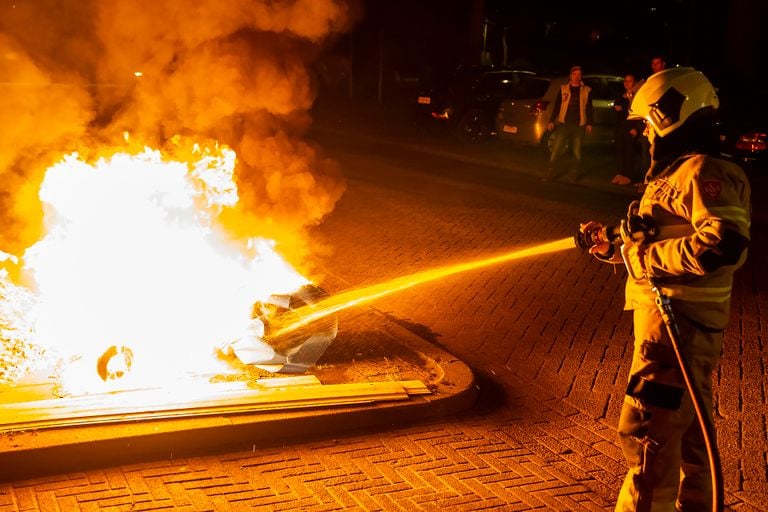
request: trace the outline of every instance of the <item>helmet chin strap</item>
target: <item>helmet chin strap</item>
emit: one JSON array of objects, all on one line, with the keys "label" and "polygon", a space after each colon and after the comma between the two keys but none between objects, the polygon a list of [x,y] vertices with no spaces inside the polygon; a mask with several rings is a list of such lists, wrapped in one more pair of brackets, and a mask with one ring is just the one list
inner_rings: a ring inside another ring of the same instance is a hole
[{"label": "helmet chin strap", "polygon": [[676,148],[682,144],[676,144],[676,138],[674,133],[669,135],[666,137],[662,137],[656,136],[651,143],[650,150],[652,162],[658,162],[666,160],[676,155]]},{"label": "helmet chin strap", "polygon": [[656,135],[651,142],[650,150],[651,162],[650,167],[646,175],[652,178],[661,174],[680,157],[685,154],[693,151],[692,147],[679,137],[680,133],[676,132],[663,137]]}]

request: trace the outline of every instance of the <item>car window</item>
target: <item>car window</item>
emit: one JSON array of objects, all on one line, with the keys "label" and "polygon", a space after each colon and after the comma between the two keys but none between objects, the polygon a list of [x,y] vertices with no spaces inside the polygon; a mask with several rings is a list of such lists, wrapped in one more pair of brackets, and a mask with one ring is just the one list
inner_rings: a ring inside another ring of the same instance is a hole
[{"label": "car window", "polygon": [[623,95],[625,91],[624,86],[623,78],[617,78],[606,78],[606,84],[612,94],[611,99],[615,99]]},{"label": "car window", "polygon": [[516,73],[489,73],[484,76],[480,82],[479,89],[481,93],[490,95],[496,97],[509,97],[519,85],[521,80],[520,75]]},{"label": "car window", "polygon": [[539,78],[526,73],[513,73],[490,73],[484,77],[479,88],[479,92],[498,98],[511,99],[538,98],[543,97],[550,85],[551,79]]},{"label": "car window", "polygon": [[609,90],[604,86],[599,78],[593,78],[585,77],[582,81],[591,88],[591,95],[592,99],[606,99],[609,94]]},{"label": "car window", "polygon": [[518,99],[527,98],[534,99],[543,97],[549,89],[551,83],[550,79],[527,76],[522,78],[519,86],[516,90],[516,96],[512,99]]},{"label": "car window", "polygon": [[598,77],[585,77],[582,81],[592,89],[591,93],[592,99],[603,100],[614,100],[623,93],[623,81],[620,82],[614,79]]}]

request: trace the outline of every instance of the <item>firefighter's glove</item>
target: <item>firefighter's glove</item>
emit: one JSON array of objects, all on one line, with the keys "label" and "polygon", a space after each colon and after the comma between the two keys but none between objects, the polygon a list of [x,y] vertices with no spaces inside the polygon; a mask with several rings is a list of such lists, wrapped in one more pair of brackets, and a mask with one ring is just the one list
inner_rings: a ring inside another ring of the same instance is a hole
[{"label": "firefighter's glove", "polygon": [[[615,244],[609,241],[600,239],[597,243],[588,248],[588,252],[597,259],[603,262],[615,264],[621,264],[623,260]],[[597,232],[601,231],[604,227],[602,224],[595,221],[589,221],[589,222],[581,224],[579,228],[582,233]]]},{"label": "firefighter's glove", "polygon": [[630,232],[627,221],[622,221],[621,226],[621,235],[623,243],[621,247],[621,256],[622,256],[630,277],[636,280],[647,278],[648,274],[645,262],[646,245],[642,237],[638,237],[637,235]]},{"label": "firefighter's glove", "polygon": [[636,243],[649,243],[654,240],[657,234],[657,228],[653,218],[648,215],[641,215],[639,211],[640,202],[636,200],[629,205],[626,217],[626,222],[621,223],[621,236],[623,241],[630,239]]}]

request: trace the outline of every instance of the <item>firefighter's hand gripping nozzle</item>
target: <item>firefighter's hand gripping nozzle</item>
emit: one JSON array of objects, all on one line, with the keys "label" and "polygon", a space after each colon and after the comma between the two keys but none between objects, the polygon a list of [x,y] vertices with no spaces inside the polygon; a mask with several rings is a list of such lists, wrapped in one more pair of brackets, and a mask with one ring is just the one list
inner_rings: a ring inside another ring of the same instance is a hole
[{"label": "firefighter's hand gripping nozzle", "polygon": [[633,202],[630,206],[626,219],[622,220],[619,225],[606,226],[596,221],[591,221],[580,224],[579,230],[574,237],[574,242],[577,247],[588,251],[601,261],[617,264],[621,262],[620,256],[616,250],[619,239],[622,243],[622,249],[634,245],[647,243],[655,239],[657,234],[657,229],[651,217],[646,215],[642,216],[637,214],[637,202]]},{"label": "firefighter's hand gripping nozzle", "polygon": [[577,232],[574,236],[574,242],[576,246],[584,250],[588,250],[592,247],[607,243],[612,244],[620,235],[620,230],[618,226],[605,226],[597,222],[590,222],[582,224]]}]

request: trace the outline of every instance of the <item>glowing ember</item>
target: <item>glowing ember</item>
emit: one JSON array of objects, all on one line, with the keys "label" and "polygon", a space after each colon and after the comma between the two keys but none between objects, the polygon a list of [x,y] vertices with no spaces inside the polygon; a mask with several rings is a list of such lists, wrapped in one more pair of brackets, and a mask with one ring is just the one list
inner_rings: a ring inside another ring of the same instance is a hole
[{"label": "glowing ember", "polygon": [[210,367],[215,344],[240,337],[249,327],[253,304],[275,294],[288,294],[309,282],[276,254],[273,242],[263,239],[233,240],[216,221],[222,210],[238,203],[237,189],[233,180],[235,153],[228,148],[193,149],[193,162],[171,161],[158,151],[147,149],[139,154],[115,154],[90,165],[74,154],[48,169],[38,195],[45,208],[46,236],[25,251],[19,264],[29,287],[13,284],[6,273],[0,274],[0,335],[5,339],[29,340],[68,362],[80,357],[86,366],[78,369],[75,363],[67,372],[68,386],[76,379],[97,380],[96,359],[111,346],[129,346],[133,353],[133,369],[141,378],[153,380],[182,371]]}]

